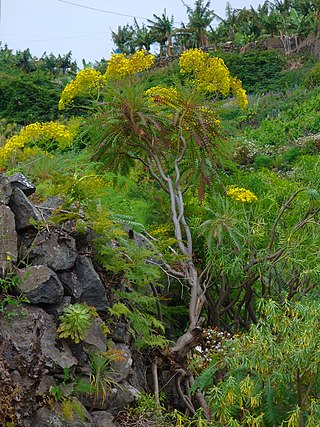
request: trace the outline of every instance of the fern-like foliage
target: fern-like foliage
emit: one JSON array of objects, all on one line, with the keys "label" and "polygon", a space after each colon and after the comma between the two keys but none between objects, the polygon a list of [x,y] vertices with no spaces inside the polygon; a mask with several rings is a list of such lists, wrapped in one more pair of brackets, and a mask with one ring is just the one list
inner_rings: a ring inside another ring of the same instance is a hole
[{"label": "fern-like foliage", "polygon": [[128,306],[123,303],[116,303],[109,309],[109,313],[119,318],[122,316],[130,322],[129,330],[134,338],[136,347],[139,349],[146,347],[163,347],[170,342],[163,335],[165,331],[163,323],[160,321],[153,315],[145,311],[145,306],[155,305],[155,299],[152,297],[142,296],[142,297],[141,306],[134,302],[141,298],[138,294],[133,292],[133,296],[131,293],[122,294],[123,298],[125,297],[127,302],[133,308],[128,308]]},{"label": "fern-like foliage", "polygon": [[276,393],[269,380],[265,385],[263,391],[263,403],[262,407],[264,412],[264,417],[265,421],[268,426],[274,426],[281,422],[280,421],[281,417],[280,418],[281,412],[278,402],[276,400]]}]

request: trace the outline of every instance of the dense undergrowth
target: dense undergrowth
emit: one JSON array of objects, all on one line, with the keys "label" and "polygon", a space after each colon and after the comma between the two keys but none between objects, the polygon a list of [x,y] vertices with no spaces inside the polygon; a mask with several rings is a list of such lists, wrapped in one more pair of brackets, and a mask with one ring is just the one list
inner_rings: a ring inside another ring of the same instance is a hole
[{"label": "dense undergrowth", "polygon": [[[316,426],[320,424],[318,328],[320,308],[319,289],[320,133],[320,71],[313,58],[295,57],[285,58],[274,52],[254,52],[243,56],[230,54],[222,56],[233,74],[241,79],[249,94],[249,106],[243,111],[224,95],[206,94],[205,100],[221,123],[217,135],[203,136],[202,143],[180,164],[183,180],[184,215],[190,227],[193,244],[192,258],[199,276],[206,278],[205,298],[201,331],[187,348],[185,369],[192,373],[191,393],[204,392],[209,411],[198,411],[199,404],[191,405],[186,413],[168,411],[171,402],[148,395],[126,413],[127,421],[150,419],[150,425],[210,426]],[[187,261],[187,254],[181,253],[170,211],[170,199],[161,182],[148,172],[148,159],[138,164],[138,155],[119,162],[126,149],[97,156],[97,144],[92,151],[92,142],[105,137],[101,134],[115,123],[108,118],[90,120],[92,104],[86,103],[87,110],[71,120],[72,129],[78,130],[70,146],[62,147],[43,134],[21,146],[10,156],[0,158],[1,169],[7,173],[22,172],[37,185],[36,197],[40,200],[53,195],[64,197],[64,213],[56,217],[57,222],[65,220],[69,215],[76,219],[79,230],[91,227],[103,238],[96,241],[96,261],[122,280],[128,291],[119,293],[109,316],[128,318],[138,349],[162,348],[164,354],[182,331],[188,329],[188,306],[191,300],[184,277],[173,274],[168,265],[179,272]],[[71,114],[57,113],[55,102],[42,97],[47,107],[24,104],[14,109],[14,98],[27,89],[13,81],[9,92],[4,78],[0,87],[6,94],[0,104],[0,115],[7,118],[1,126],[2,146],[18,133],[19,125],[60,118],[68,128]],[[186,86],[188,76],[179,75],[177,63],[142,76],[145,90],[157,86]],[[171,119],[166,116],[152,123],[154,139],[169,153],[177,133],[164,133]],[[202,158],[204,144],[211,144],[213,157]],[[57,102],[59,93],[56,76],[52,88]],[[117,119],[117,111],[106,106],[106,113]],[[153,94],[160,104],[166,95],[161,92]],[[162,423],[153,416],[157,412],[164,414]],[[171,153],[165,160],[170,175]],[[175,122],[181,138],[181,120]],[[119,135],[114,132],[110,138],[116,141]],[[165,111],[172,107],[168,100]],[[118,242],[111,247],[109,241]]]}]

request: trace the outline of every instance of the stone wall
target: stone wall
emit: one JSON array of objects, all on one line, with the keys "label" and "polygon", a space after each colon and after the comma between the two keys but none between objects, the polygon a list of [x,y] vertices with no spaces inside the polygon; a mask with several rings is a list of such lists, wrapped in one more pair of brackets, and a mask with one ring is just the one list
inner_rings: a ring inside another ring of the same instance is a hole
[{"label": "stone wall", "polygon": [[[3,298],[3,286],[9,283],[13,276],[19,279],[12,293],[27,298],[29,302],[15,307],[7,306],[0,316],[0,426],[13,421],[15,426],[67,426],[109,427],[118,425],[113,421],[114,416],[137,396],[140,389],[138,375],[134,371],[134,364],[129,344],[130,337],[124,324],[114,325],[115,332],[107,342],[120,356],[117,361],[110,361],[109,384],[106,398],[99,391],[95,396],[91,393],[77,392],[75,385],[80,382],[90,383],[89,359],[91,354],[107,350],[106,338],[103,334],[100,325],[107,315],[107,309],[109,305],[107,286],[100,278],[89,255],[92,242],[91,231],[81,235],[74,231],[72,220],[59,225],[51,225],[47,218],[60,208],[64,200],[51,198],[37,206],[31,199],[35,189],[21,173],[7,177],[0,173],[0,274]],[[57,333],[59,318],[65,307],[74,303],[85,303],[96,308],[99,316],[94,319],[84,340],[77,345],[69,339],[60,339]],[[63,396],[54,395],[58,388],[63,391]]]}]

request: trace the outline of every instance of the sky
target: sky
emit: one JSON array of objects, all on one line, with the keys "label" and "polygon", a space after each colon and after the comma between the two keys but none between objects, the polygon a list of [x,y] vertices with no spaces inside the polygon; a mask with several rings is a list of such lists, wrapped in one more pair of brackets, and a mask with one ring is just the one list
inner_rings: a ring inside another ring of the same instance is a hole
[{"label": "sky", "polygon": [[[137,17],[138,24],[147,23],[147,18],[152,19],[154,14],[161,16],[165,8],[168,16],[174,15],[175,26],[179,27],[180,22],[188,23],[186,9],[181,0],[44,0],[0,0],[1,17],[0,22],[0,37],[1,45],[7,44],[10,49],[17,50],[29,49],[34,56],[41,57],[43,53],[64,54],[71,50],[73,59],[80,65],[83,58],[88,62],[100,61],[103,57],[108,59],[114,47],[111,36],[111,30],[116,31],[119,25],[133,24],[133,17]],[[230,0],[231,8],[257,7],[263,1],[257,0]],[[211,0],[211,8],[218,15],[223,17],[227,1],[223,0]],[[192,8],[195,0],[184,0]]]}]

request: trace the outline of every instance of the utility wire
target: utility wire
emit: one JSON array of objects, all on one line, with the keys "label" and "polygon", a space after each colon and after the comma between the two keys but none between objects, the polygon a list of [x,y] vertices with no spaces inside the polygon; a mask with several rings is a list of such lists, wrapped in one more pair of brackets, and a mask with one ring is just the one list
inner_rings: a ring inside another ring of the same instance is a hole
[{"label": "utility wire", "polygon": [[[89,6],[83,5],[65,0],[57,0],[57,1],[75,6],[81,7],[83,8],[101,12],[114,15],[128,17],[136,19],[138,19],[150,21],[150,18],[143,17],[126,14],[119,13],[91,7]],[[173,23],[180,24],[182,23],[180,22],[176,22],[176,21]]]},{"label": "utility wire", "polygon": [[81,7],[83,8],[101,12],[114,15],[128,17],[136,19],[148,20],[150,18],[136,16],[109,11],[101,9],[95,8],[89,6],[83,5],[76,3],[64,0],[57,0],[57,1],[75,6]]}]

